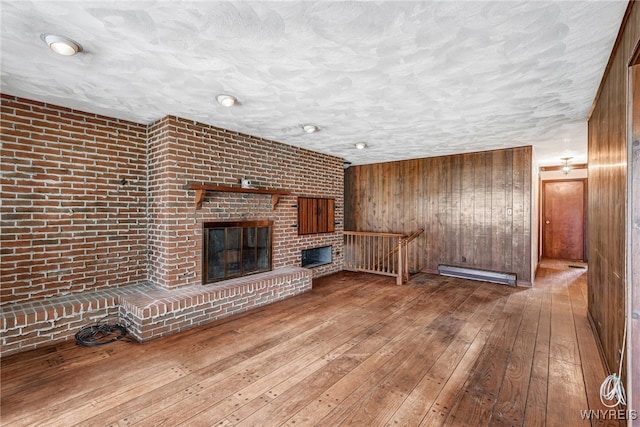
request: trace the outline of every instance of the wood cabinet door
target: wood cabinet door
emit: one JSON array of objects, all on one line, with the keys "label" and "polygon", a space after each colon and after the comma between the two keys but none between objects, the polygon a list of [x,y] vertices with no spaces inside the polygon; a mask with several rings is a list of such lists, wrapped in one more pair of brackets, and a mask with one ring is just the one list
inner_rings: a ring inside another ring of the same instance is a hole
[{"label": "wood cabinet door", "polygon": [[543,238],[543,257],[555,259],[575,260],[586,261],[585,253],[586,207],[586,179],[543,182],[543,211],[542,216]]},{"label": "wood cabinet door", "polygon": [[335,221],[335,199],[316,198],[298,197],[298,223],[299,235],[335,232],[334,220]]}]

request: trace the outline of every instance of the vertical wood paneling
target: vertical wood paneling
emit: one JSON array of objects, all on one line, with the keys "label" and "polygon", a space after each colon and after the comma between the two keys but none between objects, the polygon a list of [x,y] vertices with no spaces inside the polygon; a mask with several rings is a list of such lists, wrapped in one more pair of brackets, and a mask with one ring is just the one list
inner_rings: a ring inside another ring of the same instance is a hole
[{"label": "vertical wood paneling", "polygon": [[[359,200],[359,197],[357,193],[357,189],[352,184],[355,180],[353,174],[348,174],[345,169],[344,184],[344,199],[346,200],[347,198],[355,202]],[[354,222],[353,215],[353,211],[350,210],[349,212],[344,211],[344,223],[347,224]]]},{"label": "vertical wood paneling", "polygon": [[448,232],[450,228],[450,220],[451,214],[449,204],[450,206],[450,201],[449,197],[451,181],[449,169],[449,162],[443,160],[442,164],[438,164],[438,166],[441,170],[440,178],[442,176],[440,184],[441,190],[438,194],[438,208],[437,212],[439,229],[437,235],[440,237],[436,240],[439,244],[436,250],[436,262],[427,264],[437,267],[438,264],[445,261],[447,256],[450,252],[450,244],[449,244],[451,237]]},{"label": "vertical wood paneling", "polygon": [[462,260],[460,249],[462,240],[461,207],[462,192],[461,183],[462,168],[461,155],[451,157],[449,164],[449,168],[451,180],[451,187],[449,195],[451,207],[451,211],[449,215],[450,219],[450,228],[448,233],[450,241],[452,244],[450,255],[455,259]]},{"label": "vertical wood paneling", "polygon": [[[438,264],[450,264],[517,273],[519,283],[530,283],[532,279],[531,262],[531,146],[512,149],[357,166],[347,168],[345,182],[351,187],[346,190],[345,205],[346,230],[409,233],[423,227],[426,231],[414,241],[411,247],[410,270],[437,271]],[[507,208],[512,209],[512,215],[507,215]]]},{"label": "vertical wood paneling", "polygon": [[[412,160],[407,162],[407,174],[403,176],[403,180],[399,195],[402,199],[401,208],[405,213],[403,220],[402,228],[414,230],[419,229],[417,211],[423,203],[421,198],[422,193],[419,188],[421,176],[418,170],[419,162]],[[413,243],[415,250],[409,252],[410,259],[408,261],[410,265],[418,265],[419,255],[423,250],[420,240]],[[418,200],[414,200],[410,195],[419,195]]]},{"label": "vertical wood paneling", "polygon": [[438,180],[441,175],[441,171],[437,168],[442,164],[440,162],[436,162],[431,159],[426,159],[420,163],[426,165],[423,174],[423,178],[428,182],[423,196],[429,206],[422,219],[425,223],[424,226],[425,230],[424,237],[427,249],[424,253],[424,260],[431,260],[421,265],[424,269],[430,269],[430,265],[434,265],[434,260],[437,261],[437,257],[442,249],[440,241],[431,237],[436,236],[442,236],[443,233],[438,212],[439,199],[438,194]]},{"label": "vertical wood paneling", "polygon": [[[630,354],[627,358],[630,370],[637,373],[629,376],[634,379],[628,392],[630,398],[629,407],[634,408],[640,408],[640,355],[640,57],[638,61],[633,68],[632,83],[633,93],[631,109],[632,118],[631,143],[629,150],[630,175],[628,180],[629,184],[629,199],[631,204],[629,208],[630,219],[628,223],[630,224],[628,248],[629,282],[628,287],[629,291],[631,316],[629,318],[630,328],[629,332]],[[635,53],[640,56],[640,49]]]},{"label": "vertical wood paneling", "polygon": [[[504,271],[513,271],[513,246],[515,237],[513,233],[513,223],[514,219],[513,206],[514,182],[513,157],[514,158],[513,151],[509,150],[505,152],[505,183],[504,187],[505,199],[505,204],[508,209],[503,209],[504,237],[506,255],[504,258],[504,264],[501,270]],[[507,210],[511,208],[511,213]]]},{"label": "vertical wood paneling", "polygon": [[506,153],[502,150],[492,151],[492,180],[491,184],[492,188],[491,209],[490,208],[491,215],[492,235],[490,248],[491,252],[491,270],[504,271],[507,255],[504,251],[507,244],[507,240],[505,235],[506,229],[506,210],[508,207],[505,192],[506,180],[505,178],[507,165],[506,162]]},{"label": "vertical wood paneling", "polygon": [[588,195],[588,257],[589,261],[588,284],[588,308],[610,371],[617,371],[622,347],[625,315],[626,260],[625,256],[626,244],[627,118],[628,63],[640,36],[640,9],[631,1],[620,32],[588,121],[589,190]]},{"label": "vertical wood paneling", "polygon": [[478,239],[478,244],[476,248],[477,260],[478,265],[491,265],[491,240],[492,236],[491,217],[492,190],[491,183],[491,178],[492,160],[490,155],[478,156],[478,165],[476,171],[476,180],[474,190],[475,197],[482,202],[477,207],[474,225],[479,232]]},{"label": "vertical wood paneling", "polygon": [[[363,204],[367,206],[369,214],[367,217],[367,222],[365,230],[370,231],[380,231],[381,225],[374,217],[371,213],[376,211],[380,216],[381,212],[379,198],[380,200],[381,195],[377,193],[373,193],[369,192]],[[372,170],[367,171],[367,177],[370,184],[369,188],[379,188],[382,183],[382,177],[379,170]]]},{"label": "vertical wood paneling", "polygon": [[393,164],[389,163],[384,163],[380,165],[382,168],[381,175],[384,189],[380,202],[383,208],[382,211],[383,212],[382,217],[383,229],[390,230],[394,228],[395,224],[395,219],[391,214],[394,210],[393,204],[395,204],[394,196],[396,195],[397,181],[398,177],[391,171]]},{"label": "vertical wood paneling", "polygon": [[[523,241],[523,257],[529,260],[532,279],[535,275],[535,266],[531,266],[531,261],[533,254],[537,252],[538,241],[536,237],[538,216],[537,206],[533,206],[534,200],[534,179],[537,184],[537,173],[534,172],[534,164],[533,151],[527,155],[521,154],[523,163],[517,167],[514,167],[514,171],[524,171],[521,175],[522,185],[521,199],[522,207],[522,214],[518,217],[517,221],[521,222],[521,228],[513,231],[519,235],[527,233],[528,229],[529,239]],[[520,259],[520,254],[514,254],[514,259]]]},{"label": "vertical wood paneling", "polygon": [[473,160],[475,156],[471,154],[466,154],[462,156],[461,169],[461,183],[460,202],[461,206],[460,215],[460,224],[461,228],[459,237],[460,247],[460,256],[461,262],[465,263],[469,255],[476,252],[475,243],[474,219],[475,213],[475,187],[474,183],[475,175],[473,171]]},{"label": "vertical wood paneling", "polygon": [[530,187],[532,172],[530,166],[530,162],[522,152],[513,152],[512,167],[512,208],[513,212],[512,229],[512,259],[525,259],[530,260],[530,254],[531,242],[524,239],[525,231],[530,225],[530,220],[525,223],[524,218],[531,218],[530,204],[531,196],[531,185]]}]

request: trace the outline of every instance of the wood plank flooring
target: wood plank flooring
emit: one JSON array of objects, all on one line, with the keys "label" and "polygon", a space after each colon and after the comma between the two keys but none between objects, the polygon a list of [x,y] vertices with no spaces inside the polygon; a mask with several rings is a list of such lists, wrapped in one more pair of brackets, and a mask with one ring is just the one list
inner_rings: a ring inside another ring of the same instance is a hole
[{"label": "wood plank flooring", "polygon": [[54,426],[389,426],[560,426],[623,425],[613,421],[582,420],[581,410],[605,410],[599,399],[599,386],[606,375],[586,314],[586,270],[555,262],[543,262],[534,288],[521,288],[422,274],[413,277],[407,286],[396,286],[392,278],[345,272],[315,280],[312,292],[202,327],[144,344],[122,341],[98,347],[82,347],[70,342],[3,358],[2,362],[1,426],[49,425]]}]

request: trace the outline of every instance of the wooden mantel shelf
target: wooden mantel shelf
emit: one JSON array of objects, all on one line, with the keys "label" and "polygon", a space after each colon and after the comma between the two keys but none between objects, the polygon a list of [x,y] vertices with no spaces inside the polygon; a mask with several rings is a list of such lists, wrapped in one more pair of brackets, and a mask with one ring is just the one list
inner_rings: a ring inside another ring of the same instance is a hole
[{"label": "wooden mantel shelf", "polygon": [[200,184],[190,183],[185,186],[185,189],[191,190],[195,190],[195,205],[196,209],[200,208],[205,196],[207,190],[208,191],[242,193],[248,193],[267,194],[271,195],[272,201],[272,208],[275,208],[279,200],[280,196],[286,195],[290,195],[292,191],[280,189],[265,189],[249,188],[226,186],[207,184]]}]

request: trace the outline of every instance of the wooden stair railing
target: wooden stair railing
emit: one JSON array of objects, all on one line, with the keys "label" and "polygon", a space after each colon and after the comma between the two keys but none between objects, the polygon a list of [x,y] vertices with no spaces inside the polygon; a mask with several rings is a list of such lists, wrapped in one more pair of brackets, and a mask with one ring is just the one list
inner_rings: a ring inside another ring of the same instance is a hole
[{"label": "wooden stair railing", "polygon": [[[407,245],[419,235],[425,231],[422,227],[410,235],[405,237],[404,235],[401,241],[402,245],[399,244],[394,246],[385,256],[381,261],[386,260],[393,255],[399,253],[400,248],[403,244],[406,252]],[[406,267],[402,270],[408,273],[408,253],[403,254],[403,258],[406,262]]]},{"label": "wooden stair railing", "polygon": [[415,232],[403,239],[401,241],[398,246],[398,254],[399,263],[402,267],[400,272],[397,278],[397,284],[400,285],[404,283],[409,280],[408,251],[408,244],[424,232],[424,228],[422,228],[415,231]]},{"label": "wooden stair railing", "polygon": [[396,277],[396,283],[400,285],[407,281],[409,276],[408,265],[408,244],[425,230],[420,229],[408,236],[396,233],[385,233],[354,231],[345,231],[345,270],[365,272]]}]

